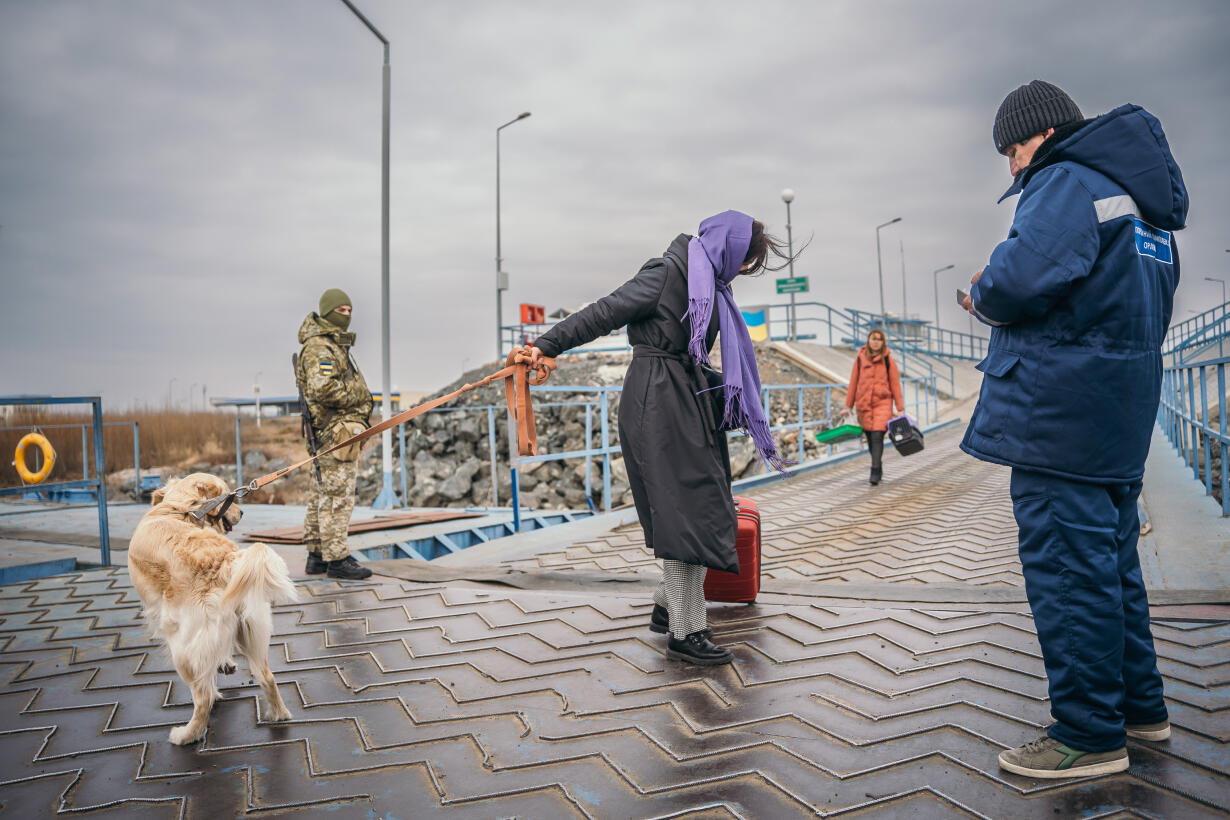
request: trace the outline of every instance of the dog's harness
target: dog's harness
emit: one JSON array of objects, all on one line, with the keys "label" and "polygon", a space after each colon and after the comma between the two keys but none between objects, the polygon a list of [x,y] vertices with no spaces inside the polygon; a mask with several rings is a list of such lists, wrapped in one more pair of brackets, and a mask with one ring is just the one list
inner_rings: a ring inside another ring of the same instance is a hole
[{"label": "dog's harness", "polygon": [[194,509],[185,512],[203,525],[209,515],[222,516],[234,502],[240,501],[247,495],[330,453],[362,441],[449,402],[464,394],[503,378],[509,414],[516,428],[519,454],[524,456],[537,455],[536,432],[529,386],[544,384],[557,366],[554,358],[544,357],[532,369],[528,344],[526,348],[515,350],[508,355],[505,367],[472,384],[467,384],[453,392],[416,406],[391,417],[302,461],[255,479],[231,492],[211,499]]}]

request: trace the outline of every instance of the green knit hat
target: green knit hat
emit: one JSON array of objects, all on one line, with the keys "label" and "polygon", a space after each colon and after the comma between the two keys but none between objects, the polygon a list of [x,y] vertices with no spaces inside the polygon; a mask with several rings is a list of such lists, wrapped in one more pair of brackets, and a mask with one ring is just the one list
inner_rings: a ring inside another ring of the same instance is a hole
[{"label": "green knit hat", "polygon": [[337,288],[332,288],[325,291],[320,298],[319,303],[319,316],[325,319],[329,319],[329,314],[339,307],[345,305],[351,305],[352,303],[349,296],[343,291]]}]

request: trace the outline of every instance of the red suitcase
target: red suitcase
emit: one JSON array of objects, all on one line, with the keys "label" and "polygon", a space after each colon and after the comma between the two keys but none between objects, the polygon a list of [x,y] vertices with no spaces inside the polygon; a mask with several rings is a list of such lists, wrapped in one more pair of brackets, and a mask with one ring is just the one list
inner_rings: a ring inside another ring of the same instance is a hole
[{"label": "red suitcase", "polygon": [[733,573],[709,569],[704,584],[704,596],[708,601],[754,603],[760,589],[761,559],[760,515],[757,505],[750,498],[734,497],[738,523],[736,544],[740,573]]}]

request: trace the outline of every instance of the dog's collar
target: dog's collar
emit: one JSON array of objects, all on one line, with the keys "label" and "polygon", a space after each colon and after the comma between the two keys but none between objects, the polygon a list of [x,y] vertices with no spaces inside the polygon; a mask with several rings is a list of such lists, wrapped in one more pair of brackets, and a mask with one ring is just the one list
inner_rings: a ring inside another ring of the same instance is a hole
[{"label": "dog's collar", "polygon": [[208,515],[198,516],[196,510],[170,510],[164,511],[168,514],[186,516],[193,522],[197,524],[203,529],[210,525],[217,523],[221,523],[223,530],[227,533],[231,532],[233,528],[229,521],[223,516],[227,508],[224,506],[217,516],[209,517]]}]

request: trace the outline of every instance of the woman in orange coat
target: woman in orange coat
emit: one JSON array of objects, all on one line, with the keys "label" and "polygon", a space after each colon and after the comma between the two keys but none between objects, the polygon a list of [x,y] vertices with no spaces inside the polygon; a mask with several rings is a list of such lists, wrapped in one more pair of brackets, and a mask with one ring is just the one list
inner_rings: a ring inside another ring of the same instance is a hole
[{"label": "woman in orange coat", "polygon": [[872,461],[869,482],[876,486],[882,478],[882,459],[884,436],[895,405],[899,413],[905,411],[899,371],[887,348],[885,333],[875,328],[869,334],[866,344],[860,350],[853,365],[846,398],[847,409],[854,408],[867,439]]}]

